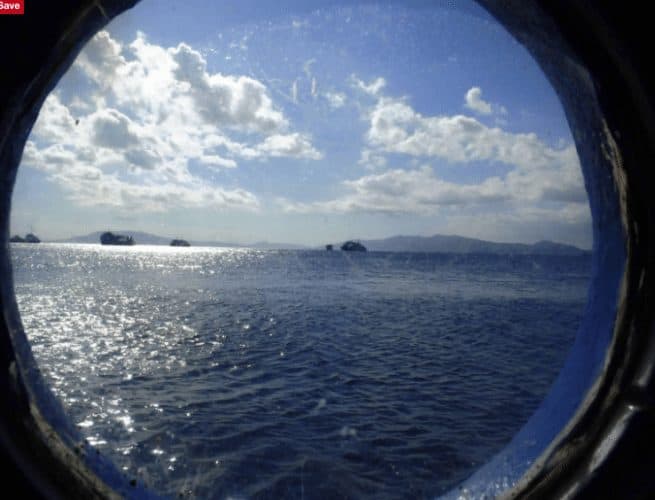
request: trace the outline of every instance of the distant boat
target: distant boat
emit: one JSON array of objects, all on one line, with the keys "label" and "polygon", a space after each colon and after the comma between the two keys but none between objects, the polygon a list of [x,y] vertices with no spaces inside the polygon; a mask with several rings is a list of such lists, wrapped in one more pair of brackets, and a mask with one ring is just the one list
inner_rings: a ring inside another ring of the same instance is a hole
[{"label": "distant boat", "polygon": [[326,250],[328,251],[332,251],[333,249],[333,245],[331,244],[327,244],[326,246]]},{"label": "distant boat", "polygon": [[131,236],[116,234],[109,232],[104,232],[100,237],[100,241],[102,245],[125,245],[130,246],[136,244]]},{"label": "distant boat", "polygon": [[41,242],[39,238],[35,235],[32,233],[28,233],[24,238],[20,236],[16,235],[12,236],[9,241],[13,243],[39,243]]},{"label": "distant boat", "polygon": [[181,239],[173,239],[170,244],[170,246],[181,247],[189,247],[191,246],[189,242],[185,240]]},{"label": "distant boat", "polygon": [[343,251],[354,251],[365,252],[367,251],[366,247],[359,242],[355,241],[346,241],[341,247],[342,252]]}]

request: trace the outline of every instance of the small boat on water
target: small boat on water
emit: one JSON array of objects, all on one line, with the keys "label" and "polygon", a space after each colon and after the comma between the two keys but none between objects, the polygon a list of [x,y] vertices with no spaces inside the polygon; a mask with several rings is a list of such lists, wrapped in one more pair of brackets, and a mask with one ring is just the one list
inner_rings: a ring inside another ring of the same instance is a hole
[{"label": "small boat on water", "polygon": [[189,247],[191,246],[189,242],[185,240],[181,239],[173,239],[170,244],[170,246],[181,247]]},{"label": "small boat on water", "polygon": [[326,250],[328,251],[332,251],[333,249],[333,245],[331,244],[327,244],[326,246]]},{"label": "small boat on water", "polygon": [[119,245],[130,246],[135,244],[134,239],[130,236],[125,235],[115,234],[111,232],[104,232],[100,237],[100,241],[102,245]]},{"label": "small boat on water", "polygon": [[357,241],[346,241],[341,247],[342,252],[343,251],[354,251],[365,252],[367,251],[366,247],[359,242]]}]

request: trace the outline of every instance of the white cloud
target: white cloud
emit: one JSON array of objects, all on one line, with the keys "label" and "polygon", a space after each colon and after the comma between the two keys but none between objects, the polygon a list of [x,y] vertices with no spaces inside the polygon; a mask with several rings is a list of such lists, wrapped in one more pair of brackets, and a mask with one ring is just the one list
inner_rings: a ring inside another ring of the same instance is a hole
[{"label": "white cloud", "polygon": [[478,114],[487,116],[493,114],[496,116],[497,123],[504,123],[504,120],[498,116],[502,116],[507,115],[507,110],[504,106],[497,104],[488,102],[482,99],[482,90],[478,87],[473,87],[469,89],[465,95],[465,102],[464,106],[468,109]]},{"label": "white cloud", "polygon": [[[459,213],[467,210],[488,214],[519,210],[545,217],[575,212],[577,219],[562,223],[573,224],[580,220],[579,214],[589,214],[587,199],[575,146],[564,143],[552,148],[532,133],[510,133],[499,128],[486,126],[474,118],[462,115],[423,116],[412,108],[405,99],[383,96],[384,80],[378,77],[371,85],[353,78],[355,86],[376,97],[376,102],[363,114],[369,125],[358,164],[377,173],[342,182],[343,194],[331,200],[303,203],[283,199],[279,201],[284,210],[291,212],[320,212],[329,213],[366,212],[432,214],[452,215],[455,206]],[[440,162],[440,168],[463,168],[472,163],[500,163],[510,168],[505,174],[484,176],[477,184],[446,181],[438,177],[430,166],[408,167],[421,160]],[[406,167],[389,169],[387,155],[393,155],[395,165]]]},{"label": "white cloud", "polygon": [[91,102],[88,102],[82,99],[78,96],[74,96],[68,104],[68,108],[75,113],[84,115],[85,114],[91,112],[94,108]]},{"label": "white cloud", "polygon": [[490,115],[492,112],[492,108],[491,104],[483,100],[481,96],[483,91],[478,87],[473,87],[468,90],[465,96],[465,106],[469,109],[483,115]]},{"label": "white cloud", "polygon": [[505,181],[515,191],[515,196],[565,201],[582,201],[586,199],[578,157],[574,145],[556,148],[546,145],[533,133],[510,133],[496,127],[491,128],[470,117],[462,115],[446,116],[423,116],[415,111],[402,99],[380,97],[369,115],[370,126],[366,136],[369,150],[377,154],[394,153],[417,157],[435,158],[463,164],[478,161],[496,162],[508,165],[513,168]]},{"label": "white cloud", "polygon": [[424,166],[417,169],[409,170],[395,169],[379,174],[368,175],[354,180],[343,181],[343,185],[349,193],[335,200],[305,204],[291,202],[287,200],[279,200],[287,212],[332,212],[343,213],[357,211],[369,212],[433,214],[437,212],[439,207],[491,203],[507,200],[509,195],[503,182],[497,177],[489,178],[477,185],[463,185],[445,181],[435,176],[432,167]]},{"label": "white cloud", "polygon": [[70,112],[68,108],[62,104],[57,96],[53,95],[46,99],[40,111],[39,116],[34,126],[32,133],[37,136],[48,138],[49,142],[65,142],[76,135],[76,120]]},{"label": "white cloud", "polygon": [[132,148],[124,152],[124,158],[133,166],[147,170],[155,169],[162,160],[157,151],[138,148]]},{"label": "white cloud", "polygon": [[257,156],[285,157],[289,156],[294,157],[299,157],[318,160],[323,157],[321,153],[314,149],[308,136],[297,133],[283,135],[279,134],[270,136],[262,143],[256,146],[255,150],[261,154]]},{"label": "white cloud", "polygon": [[386,85],[386,80],[380,76],[368,84],[363,81],[359,79],[354,75],[351,76],[351,81],[354,87],[372,96],[376,96],[380,94],[382,90]]},{"label": "white cloud", "polygon": [[385,167],[387,164],[387,160],[385,156],[380,154],[376,154],[374,151],[367,149],[363,149],[361,152],[360,159],[358,162],[358,164],[363,166],[368,169],[379,169]]},{"label": "white cloud", "polygon": [[110,173],[83,160],[85,154],[72,151],[64,146],[56,144],[40,150],[36,148],[33,141],[28,141],[22,159],[22,164],[45,171],[68,195],[69,199],[82,206],[100,206],[116,208],[124,211],[163,212],[177,208],[237,209],[251,211],[259,209],[259,202],[253,194],[241,189],[227,189],[208,185],[198,179],[191,178],[185,183],[172,182],[162,183],[158,175],[141,176],[137,182],[128,176],[121,176],[120,172]]},{"label": "white cloud", "polygon": [[190,163],[211,170],[235,168],[240,159],[257,160],[280,157],[318,160],[323,155],[313,147],[310,136],[290,129],[289,121],[273,102],[265,84],[250,77],[209,72],[204,56],[187,44],[166,48],[150,43],[140,33],[130,45],[122,44],[103,31],[92,39],[74,64],[74,69],[87,76],[95,93],[75,96],[67,103],[56,93],[51,94],[45,102],[23,156],[23,164],[42,170],[68,193],[75,202],[85,205],[101,205],[155,211],[176,207],[210,207],[255,210],[259,203],[255,195],[242,189],[226,189],[203,180],[189,169]]},{"label": "white cloud", "polygon": [[139,144],[139,137],[131,125],[131,120],[125,115],[114,109],[103,109],[91,115],[93,133],[91,138],[93,145],[113,149],[124,149]]},{"label": "white cloud", "polygon": [[126,61],[122,54],[122,47],[120,43],[115,40],[105,31],[101,31],[91,39],[80,54],[75,62],[85,73],[99,85],[103,86],[112,84],[118,69],[126,64]]},{"label": "white cloud", "polygon": [[323,154],[312,146],[310,137],[306,134],[294,133],[288,134],[277,134],[269,136],[261,143],[250,145],[245,145],[241,143],[233,141],[223,136],[217,135],[205,137],[207,145],[219,147],[224,149],[232,155],[251,160],[260,160],[275,157],[295,157],[313,160],[318,160],[323,158]]},{"label": "white cloud", "polygon": [[[182,43],[175,48],[167,50],[176,66],[173,73],[181,90],[193,100],[196,109],[207,123],[219,124],[223,127],[231,127],[241,130],[265,133],[287,129],[288,122],[281,112],[275,108],[265,86],[261,82],[245,76],[236,76],[208,73],[205,60],[199,52]],[[143,46],[146,42],[138,38],[136,44]]]},{"label": "white cloud", "polygon": [[312,58],[308,60],[303,64],[303,71],[308,79],[312,78],[312,65],[316,63],[316,58]]},{"label": "white cloud", "polygon": [[293,83],[291,89],[291,98],[293,103],[296,104],[298,103],[298,81],[296,78]]},{"label": "white cloud", "polygon": [[326,99],[331,107],[336,109],[340,108],[344,106],[346,101],[346,96],[344,93],[334,92],[327,92],[323,94]]},{"label": "white cloud", "polygon": [[218,155],[204,155],[199,158],[199,160],[202,164],[210,167],[219,168],[235,168],[238,166],[234,160],[224,158]]}]

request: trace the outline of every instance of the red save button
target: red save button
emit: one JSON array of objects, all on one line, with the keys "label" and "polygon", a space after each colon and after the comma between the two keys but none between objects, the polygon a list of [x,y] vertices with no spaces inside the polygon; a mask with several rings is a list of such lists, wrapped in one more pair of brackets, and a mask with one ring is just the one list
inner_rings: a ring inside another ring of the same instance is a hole
[{"label": "red save button", "polygon": [[19,15],[24,14],[24,0],[0,0],[0,15]]}]

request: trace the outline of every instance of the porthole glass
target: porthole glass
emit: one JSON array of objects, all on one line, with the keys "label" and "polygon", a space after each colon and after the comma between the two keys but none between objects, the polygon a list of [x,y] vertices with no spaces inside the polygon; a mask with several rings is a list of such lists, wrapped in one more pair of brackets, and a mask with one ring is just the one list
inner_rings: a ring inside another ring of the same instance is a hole
[{"label": "porthole glass", "polygon": [[25,149],[13,199],[11,248],[20,313],[36,358],[51,387],[87,440],[137,481],[168,495],[275,497],[419,497],[442,493],[462,480],[504,446],[539,405],[563,363],[584,311],[591,263],[591,228],[588,204],[575,146],[555,93],[527,52],[484,11],[471,3],[337,5],[188,2],[183,5],[144,1],[95,35],[45,103]]}]

